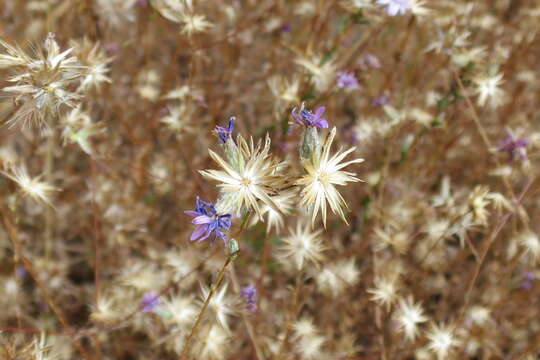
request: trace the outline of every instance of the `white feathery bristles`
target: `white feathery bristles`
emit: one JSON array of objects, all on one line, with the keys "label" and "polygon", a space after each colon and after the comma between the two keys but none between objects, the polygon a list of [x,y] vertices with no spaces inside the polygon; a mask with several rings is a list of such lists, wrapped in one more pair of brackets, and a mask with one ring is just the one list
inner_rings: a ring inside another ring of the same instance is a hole
[{"label": "white feathery bristles", "polygon": [[435,354],[438,360],[447,359],[451,352],[452,352],[453,348],[457,347],[460,343],[455,333],[454,329],[450,326],[442,324],[432,324],[431,329],[427,332],[426,337],[428,338],[429,342],[427,347],[429,351]]},{"label": "white feathery bristles", "polygon": [[337,68],[336,63],[330,60],[325,62],[321,61],[322,57],[314,56],[307,56],[294,60],[297,64],[303,67],[312,75],[311,80],[315,87],[317,91],[322,92],[326,91],[329,87],[334,81]]},{"label": "white feathery bristles", "polygon": [[187,14],[182,17],[181,21],[183,26],[181,33],[189,37],[196,33],[200,33],[204,32],[213,27],[213,24],[208,21],[204,15],[192,14]]},{"label": "white feathery bristles", "polygon": [[166,299],[162,306],[163,310],[168,315],[162,319],[167,322],[171,322],[178,326],[182,328],[187,328],[194,322],[198,312],[198,310],[194,304],[194,301],[189,297],[184,297],[176,295]]},{"label": "white feathery bristles", "polygon": [[103,294],[98,297],[96,304],[90,316],[94,321],[101,323],[111,323],[118,320],[121,315],[115,307],[115,302],[111,295]]},{"label": "white feathery bristles", "polygon": [[176,251],[170,251],[165,254],[165,264],[171,268],[172,268],[173,278],[176,282],[182,280],[182,284],[189,286],[196,280],[196,276],[189,276],[193,271],[194,268],[196,268],[197,254],[193,250],[188,248],[184,249],[182,248]]},{"label": "white feathery bristles", "polygon": [[296,184],[303,186],[301,193],[300,205],[311,209],[311,218],[313,225],[319,211],[321,212],[324,226],[326,227],[327,203],[329,204],[331,210],[347,223],[343,209],[348,207],[341,194],[336,189],[335,185],[343,186],[350,182],[357,182],[362,180],[355,177],[355,173],[341,170],[349,165],[356,163],[362,163],[364,159],[359,158],[340,163],[344,158],[355,150],[355,146],[345,151],[340,150],[330,157],[330,149],[336,133],[335,126],[327,137],[322,147],[322,154],[314,154],[312,160],[303,161],[303,166],[306,171],[306,175],[297,180]]},{"label": "white feathery bristles", "polygon": [[193,349],[193,353],[196,354],[196,358],[217,360],[226,358],[226,352],[230,345],[231,340],[229,334],[220,326],[216,324],[206,326],[200,331],[198,337],[199,339]]},{"label": "white feathery bristles", "polygon": [[334,264],[326,264],[321,271],[317,272],[315,277],[317,286],[321,292],[329,296],[334,297],[338,296],[344,292],[348,286],[352,286],[358,282],[360,273],[355,263],[355,259],[352,258],[347,260],[341,261]]},{"label": "white feathery bristles", "polygon": [[168,114],[164,116],[159,121],[164,124],[170,132],[178,134],[181,133],[191,133],[196,130],[191,126],[190,121],[189,121],[193,113],[192,108],[187,105],[188,104],[182,104],[168,107]]},{"label": "white feathery bristles", "polygon": [[399,301],[398,310],[396,316],[398,323],[399,329],[405,334],[405,338],[412,343],[415,339],[419,331],[419,324],[427,321],[428,319],[425,315],[424,317],[422,306],[419,304],[415,304],[411,295],[406,299],[400,299]]},{"label": "white feathery bristles", "polygon": [[499,87],[503,82],[503,75],[501,74],[490,75],[477,77],[474,81],[477,87],[476,90],[477,96],[478,94],[477,102],[479,106],[483,106],[487,105],[492,108],[495,108],[499,106],[503,103],[505,92]]},{"label": "white feathery bristles", "polygon": [[490,200],[488,196],[489,192],[489,188],[485,186],[480,185],[475,187],[471,194],[469,196],[469,205],[474,215],[474,219],[476,223],[483,225],[487,225],[489,214],[487,207],[490,203]]},{"label": "white feathery bristles", "polygon": [[106,83],[111,83],[111,80],[107,74],[110,70],[109,65],[113,58],[109,58],[101,47],[99,42],[94,44],[85,37],[82,42],[79,43],[74,41],[72,43],[78,59],[85,67],[81,82],[77,90],[80,91],[85,91],[93,88],[100,89],[101,84]]},{"label": "white feathery bristles", "polygon": [[397,295],[397,278],[393,276],[386,278],[376,278],[374,282],[374,288],[369,289],[368,292],[372,295],[370,299],[375,302],[381,306],[383,306],[388,310],[393,303],[396,299]]},{"label": "white feathery bristles", "polygon": [[301,221],[298,221],[295,230],[289,228],[290,235],[283,239],[284,244],[279,249],[281,256],[285,261],[291,259],[298,271],[302,270],[305,263],[310,262],[316,263],[320,262],[323,258],[322,252],[326,249],[325,248],[320,237],[322,230],[312,232],[309,225]]},{"label": "white feathery bristles", "polygon": [[387,228],[383,229],[377,227],[374,231],[375,239],[379,241],[374,245],[377,250],[382,250],[390,246],[395,251],[399,254],[404,254],[408,249],[410,245],[410,236],[406,232],[402,231],[394,231]]},{"label": "white feathery bristles", "polygon": [[71,110],[62,120],[64,127],[62,134],[65,143],[76,143],[86,154],[92,155],[94,151],[89,139],[100,132],[99,125],[92,123],[91,119],[87,112],[83,111],[80,105]]},{"label": "white feathery bristles", "polygon": [[36,201],[44,203],[52,206],[50,198],[53,192],[58,190],[58,189],[44,182],[40,181],[40,177],[30,178],[25,167],[18,167],[20,168],[13,167],[10,172],[1,171],[1,173],[13,181],[17,183],[24,195],[29,197]]},{"label": "white feathery bristles", "polygon": [[[217,292],[215,292],[209,303],[208,309],[212,311],[219,325],[225,330],[229,332],[228,318],[234,314],[238,313],[238,307],[239,301],[236,297],[230,296],[226,296],[228,284],[224,284]],[[210,289],[207,287],[201,284],[201,306],[209,295]]]},{"label": "white feathery bristles", "polygon": [[155,264],[137,263],[130,267],[126,267],[124,274],[122,276],[122,284],[135,289],[140,292],[147,291],[152,291],[156,289],[163,288],[166,284],[166,280],[160,273],[156,265]]},{"label": "white feathery bristles", "polygon": [[295,349],[300,358],[308,360],[317,359],[321,359],[323,351],[322,347],[325,342],[324,336],[320,335],[317,330],[311,319],[307,318],[303,318],[293,324],[293,336],[296,342]]},{"label": "white feathery bristles", "polygon": [[10,67],[17,71],[16,75],[7,80],[15,84],[2,89],[12,95],[14,102],[22,104],[8,121],[9,126],[13,126],[20,122],[26,127],[33,125],[47,127],[51,125],[46,118],[46,114],[57,114],[61,106],[74,107],[81,96],[71,91],[70,84],[82,75],[83,66],[79,65],[77,58],[71,55],[73,47],[61,52],[59,47],[54,38],[54,34],[50,33],[42,46],[36,53],[35,59],[26,55],[20,50],[2,42],[1,44],[9,54],[0,56],[0,66]]},{"label": "white feathery bristles", "polygon": [[[297,195],[297,191],[291,189],[280,192],[278,195],[272,197],[272,200],[276,203],[277,207],[281,210],[281,213],[276,211],[271,207],[265,204],[262,205],[261,210],[261,215],[266,216],[266,230],[267,234],[271,232],[273,228],[277,234],[280,232],[283,226],[284,222],[284,215],[290,215],[294,208],[295,202]],[[253,217],[252,223],[255,224],[259,220],[257,217]]]},{"label": "white feathery bristles", "polygon": [[239,215],[243,209],[250,209],[255,211],[262,221],[261,207],[259,201],[280,213],[281,211],[271,196],[278,193],[277,188],[283,184],[283,178],[276,172],[280,164],[270,158],[270,139],[268,134],[263,145],[260,141],[256,146],[251,138],[249,143],[240,134],[237,138],[238,146],[231,143],[231,148],[235,153],[236,165],[228,162],[211,150],[209,150],[210,157],[224,170],[210,170],[198,171],[205,177],[220,182],[218,186],[222,195],[221,201],[216,206],[221,210]]},{"label": "white feathery bristles", "polygon": [[471,323],[479,326],[483,326],[487,324],[487,323],[491,321],[491,310],[484,306],[478,305],[474,305],[467,310],[465,315],[466,321],[470,321]]},{"label": "white feathery bristles", "polygon": [[529,230],[528,231],[524,231],[517,235],[517,240],[518,244],[522,247],[524,251],[523,256],[526,260],[535,265],[540,259],[540,240],[537,234]]},{"label": "white feathery bristles", "polygon": [[295,103],[299,101],[298,97],[298,93],[300,85],[300,81],[298,77],[295,77],[290,81],[283,77],[277,75],[272,77],[268,81],[268,85],[272,93],[276,98],[281,100],[286,103]]}]

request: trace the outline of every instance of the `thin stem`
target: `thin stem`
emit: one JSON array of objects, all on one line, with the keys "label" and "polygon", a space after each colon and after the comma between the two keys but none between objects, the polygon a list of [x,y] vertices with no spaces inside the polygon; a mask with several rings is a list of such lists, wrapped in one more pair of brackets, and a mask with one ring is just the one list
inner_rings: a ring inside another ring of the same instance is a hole
[{"label": "thin stem", "polygon": [[[55,132],[53,124],[50,124],[51,129],[48,135],[47,139],[47,143],[45,165],[45,180],[49,185],[54,186],[53,171],[54,173],[54,162],[55,140]],[[54,219],[53,208],[47,205],[45,212],[45,259],[47,264],[50,259],[52,251],[53,241],[53,223]]]},{"label": "thin stem", "polygon": [[[254,330],[252,325],[248,318],[244,312],[242,312],[242,317],[252,344],[255,350],[256,354],[258,360],[263,360],[264,358],[263,354],[258,345]],[[230,268],[230,272],[235,292],[240,293],[240,287],[238,279],[236,275],[234,264],[231,264]]]},{"label": "thin stem", "polygon": [[187,355],[191,344],[194,337],[210,301],[217,290],[220,286],[224,278],[225,271],[226,271],[228,266],[231,262],[237,255],[238,251],[226,257],[227,259],[221,269],[218,276],[216,283],[212,287],[202,307],[197,316],[195,323],[191,329],[190,334],[187,339],[180,357],[180,360],[184,360],[187,359]]},{"label": "thin stem", "polygon": [[[12,244],[15,257],[15,261],[20,261],[30,276],[35,282],[52,311],[56,316],[61,324],[69,334],[73,336],[75,332],[71,326],[63,312],[53,300],[45,285],[39,276],[32,263],[24,254],[22,246],[18,240],[17,230],[15,226],[12,222],[13,215],[0,203],[0,213],[4,227]],[[83,346],[79,339],[75,344],[75,345],[85,360],[91,360],[92,358]]]},{"label": "thin stem", "polygon": [[[481,255],[480,259],[478,263],[471,279],[467,287],[467,290],[464,298],[465,300],[463,305],[457,323],[459,324],[462,320],[465,312],[471,299],[471,295],[476,283],[478,278],[484,262],[491,247],[495,241],[498,235],[510,219],[514,214],[512,211],[503,216],[495,228],[492,232],[489,238],[486,246]],[[518,209],[525,195],[534,181],[530,180],[525,187],[519,196],[517,200],[516,206]]]},{"label": "thin stem", "polygon": [[291,327],[297,311],[300,292],[300,290],[302,283],[302,275],[299,271],[296,278],[295,286],[292,303],[289,312],[287,322],[285,326],[285,334],[277,354],[275,358],[277,360],[281,359],[281,355],[286,349],[290,332]]}]

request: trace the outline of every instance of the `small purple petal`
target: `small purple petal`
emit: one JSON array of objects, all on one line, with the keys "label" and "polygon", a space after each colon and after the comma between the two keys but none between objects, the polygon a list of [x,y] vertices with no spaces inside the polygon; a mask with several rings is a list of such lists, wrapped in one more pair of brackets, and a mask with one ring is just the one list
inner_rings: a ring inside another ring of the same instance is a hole
[{"label": "small purple petal", "polygon": [[322,119],[318,120],[315,124],[316,127],[321,128],[328,128],[328,123],[326,119]]},{"label": "small purple petal", "polygon": [[201,215],[196,217],[192,220],[192,224],[198,225],[203,224],[207,224],[212,223],[213,219],[210,217],[206,215]]},{"label": "small purple petal", "polygon": [[197,240],[199,238],[204,234],[207,229],[207,226],[198,226],[193,232],[190,238],[191,241]]},{"label": "small purple petal", "polygon": [[161,302],[159,298],[159,293],[158,293],[154,291],[148,291],[150,292],[146,292],[143,296],[142,302],[143,308],[142,312],[152,312]]},{"label": "small purple petal", "polygon": [[318,107],[315,111],[314,116],[315,114],[315,118],[320,118],[324,113],[326,109],[326,107],[325,106],[322,106]]}]

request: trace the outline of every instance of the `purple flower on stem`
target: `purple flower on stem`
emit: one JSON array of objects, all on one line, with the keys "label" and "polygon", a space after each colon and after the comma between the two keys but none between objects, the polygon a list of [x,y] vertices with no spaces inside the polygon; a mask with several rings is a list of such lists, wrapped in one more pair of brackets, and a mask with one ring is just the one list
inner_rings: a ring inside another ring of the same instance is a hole
[{"label": "purple flower on stem", "polygon": [[199,242],[204,240],[211,236],[213,241],[217,237],[226,240],[226,235],[223,230],[228,230],[231,226],[231,214],[218,214],[213,203],[204,201],[197,197],[195,210],[184,211],[184,213],[194,217],[191,223],[197,225],[197,227],[193,232],[190,238],[191,241],[197,240]]},{"label": "purple flower on stem", "polygon": [[337,86],[341,88],[348,89],[359,89],[361,88],[355,75],[353,72],[341,71],[340,71],[336,74],[338,75],[337,82]]},{"label": "purple flower on stem", "polygon": [[326,119],[322,117],[325,111],[325,107],[321,106],[316,109],[314,113],[307,109],[303,109],[298,113],[296,106],[291,112],[292,117],[294,118],[297,123],[307,126],[314,126],[318,128],[328,128],[328,123]]},{"label": "purple flower on stem", "polygon": [[520,157],[522,161],[527,159],[526,151],[525,147],[526,148],[528,144],[528,138],[523,138],[517,139],[512,132],[508,131],[508,136],[504,139],[499,142],[497,149],[497,151],[502,152],[507,152],[510,157],[510,163],[515,159],[516,155]]},{"label": "purple flower on stem", "polygon": [[384,5],[388,6],[387,7],[387,11],[388,15],[392,16],[401,15],[405,14],[407,10],[411,9],[412,7],[410,0],[377,0],[377,4]]},{"label": "purple flower on stem", "polygon": [[281,31],[286,32],[291,32],[292,29],[290,24],[285,24],[281,26]]},{"label": "purple flower on stem", "polygon": [[247,307],[251,312],[255,312],[259,310],[256,304],[257,290],[253,283],[242,288],[241,293],[244,297],[246,300]]},{"label": "purple flower on stem", "polygon": [[234,126],[236,119],[235,117],[230,117],[229,120],[228,125],[226,128],[221,126],[216,126],[215,130],[221,143],[226,143],[227,139],[230,138],[234,129]]},{"label": "purple flower on stem", "polygon": [[159,293],[158,293],[154,291],[149,291],[144,294],[141,302],[143,306],[142,312],[153,312],[158,305],[160,305],[161,302],[159,298]]},{"label": "purple flower on stem", "polygon": [[26,275],[26,269],[21,265],[20,265],[16,267],[16,273],[20,278],[24,278]]},{"label": "purple flower on stem", "polygon": [[377,97],[372,101],[373,106],[382,106],[386,105],[390,103],[390,99],[386,95],[382,95]]}]

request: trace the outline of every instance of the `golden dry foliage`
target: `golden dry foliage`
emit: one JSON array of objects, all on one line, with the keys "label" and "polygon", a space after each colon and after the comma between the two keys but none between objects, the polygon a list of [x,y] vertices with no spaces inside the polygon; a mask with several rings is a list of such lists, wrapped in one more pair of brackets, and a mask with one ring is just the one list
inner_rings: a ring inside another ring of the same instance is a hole
[{"label": "golden dry foliage", "polygon": [[226,0],[2,0],[0,10],[0,359],[181,359],[334,360],[357,359],[536,359],[540,353],[540,156],[539,1],[508,0]]}]

